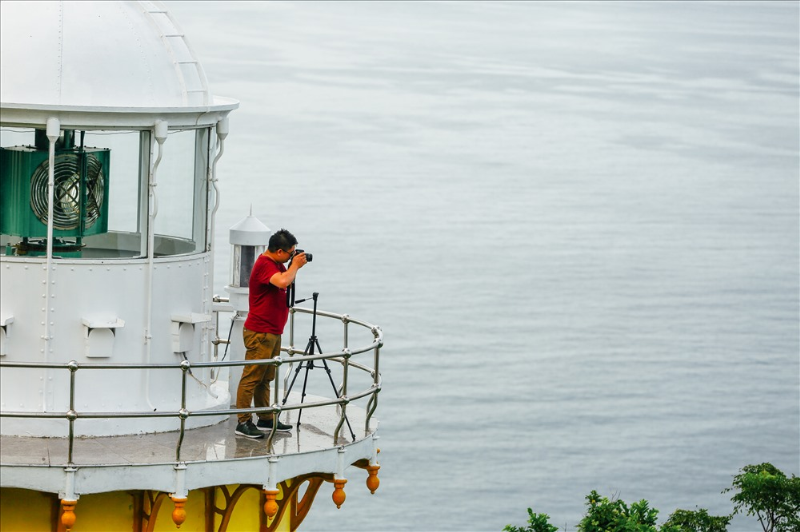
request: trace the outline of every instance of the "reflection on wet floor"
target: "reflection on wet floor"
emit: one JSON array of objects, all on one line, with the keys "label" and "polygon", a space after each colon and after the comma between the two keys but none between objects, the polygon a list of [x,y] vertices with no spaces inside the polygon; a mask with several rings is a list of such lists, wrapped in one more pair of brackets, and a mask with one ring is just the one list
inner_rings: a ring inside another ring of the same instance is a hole
[{"label": "reflection on wet floor", "polygon": [[[179,438],[179,432],[107,437],[82,437],[74,439],[73,460],[74,465],[102,465],[171,463],[176,461],[176,449]],[[276,454],[290,454],[311,452],[353,442],[347,423],[341,428],[338,442],[334,442],[333,434],[340,418],[338,409],[334,406],[302,409],[301,426],[296,426],[298,411],[294,410],[281,414],[281,421],[294,425],[290,433],[276,433],[272,442]],[[251,457],[261,457],[269,455],[266,439],[251,439],[235,435],[236,417],[232,416],[227,420],[216,425],[186,431],[181,448],[180,460],[189,462],[200,461],[217,461]],[[68,438],[50,438],[2,436],[0,440],[0,462],[4,465],[35,465],[62,466],[68,463]],[[347,409],[347,415],[357,440],[363,439],[367,434],[364,429],[366,410],[350,404]],[[377,424],[373,419],[372,426]]]}]

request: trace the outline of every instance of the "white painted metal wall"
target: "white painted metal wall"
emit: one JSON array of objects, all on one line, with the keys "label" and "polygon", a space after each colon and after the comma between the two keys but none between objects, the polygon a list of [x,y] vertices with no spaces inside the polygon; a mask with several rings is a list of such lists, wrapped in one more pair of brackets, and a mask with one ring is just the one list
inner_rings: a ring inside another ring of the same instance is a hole
[{"label": "white painted metal wall", "polygon": [[[52,265],[50,302],[44,302],[45,260],[3,257],[0,284],[3,315],[13,317],[13,322],[6,327],[5,360],[32,362],[66,363],[73,359],[79,363],[158,364],[175,364],[186,358],[193,362],[209,361],[212,329],[210,302],[203,289],[209,273],[210,253],[157,260],[153,272],[153,308],[150,357],[147,361],[146,260],[55,260]],[[80,411],[129,411],[178,410],[181,405],[181,372],[177,370],[86,370],[78,371],[76,385],[76,409]],[[5,369],[0,376],[0,399],[3,409],[30,411],[67,411],[69,404],[69,371],[54,369]],[[176,430],[179,424],[177,419],[80,420],[76,425],[77,434],[104,435]],[[230,397],[217,391],[209,393],[210,373],[196,368],[188,382],[187,409],[196,410],[229,406]],[[46,436],[66,436],[66,420],[41,420],[35,424],[3,417],[1,434],[22,434]],[[220,421],[218,417],[191,418],[192,426],[206,425]],[[45,320],[50,320],[50,351],[45,353]]]}]

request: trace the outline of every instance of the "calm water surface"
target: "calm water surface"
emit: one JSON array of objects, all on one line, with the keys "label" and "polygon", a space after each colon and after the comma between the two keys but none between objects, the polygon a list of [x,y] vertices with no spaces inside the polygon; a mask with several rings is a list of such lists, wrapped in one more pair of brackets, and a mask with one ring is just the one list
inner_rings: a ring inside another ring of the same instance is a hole
[{"label": "calm water surface", "polygon": [[[223,206],[217,219],[219,241],[250,210],[271,228],[288,227],[316,257],[298,281],[298,290],[320,291],[320,307],[381,324],[387,340],[382,366],[384,389],[380,397],[382,485],[373,497],[363,485],[364,472],[349,470],[348,501],[338,512],[323,492],[305,523],[304,530],[376,530],[487,531],[525,522],[527,507],[550,515],[555,525],[574,531],[584,511],[584,497],[591,489],[632,502],[646,497],[665,519],[674,509],[702,507],[717,515],[731,512],[729,496],[720,493],[743,465],[768,461],[790,474],[800,474],[800,337],[798,307],[798,3],[629,3],[365,3],[168,2],[202,60],[215,93],[240,99],[220,170]],[[230,258],[224,245],[217,264],[216,292],[223,293]],[[757,531],[756,520],[737,517],[730,531]],[[339,340],[322,333],[322,347]]]}]

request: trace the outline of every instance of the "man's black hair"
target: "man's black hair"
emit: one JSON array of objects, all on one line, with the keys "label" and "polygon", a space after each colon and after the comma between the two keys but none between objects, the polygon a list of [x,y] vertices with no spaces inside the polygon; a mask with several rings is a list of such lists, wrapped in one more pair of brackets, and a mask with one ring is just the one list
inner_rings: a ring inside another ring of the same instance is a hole
[{"label": "man's black hair", "polygon": [[277,252],[279,249],[287,251],[297,244],[297,239],[287,230],[282,228],[271,236],[269,241],[268,248],[269,252]]}]

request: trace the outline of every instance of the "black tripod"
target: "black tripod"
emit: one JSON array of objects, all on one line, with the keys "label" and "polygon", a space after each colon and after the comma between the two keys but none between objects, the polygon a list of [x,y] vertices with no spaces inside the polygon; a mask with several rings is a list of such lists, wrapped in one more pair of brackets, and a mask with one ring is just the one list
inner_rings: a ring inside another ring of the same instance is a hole
[{"label": "black tripod", "polygon": [[[332,377],[331,372],[326,360],[322,359],[322,366],[315,366],[314,360],[305,360],[300,362],[295,370],[294,375],[290,384],[285,393],[282,404],[285,405],[289,394],[301,370],[305,367],[305,371],[301,401],[302,404],[306,395],[306,390],[308,378],[308,371],[315,368],[324,368],[327,373],[330,383],[338,400],[340,396]],[[319,354],[323,353],[316,335],[315,330],[316,325],[318,292],[314,292],[312,296],[314,303],[312,317],[312,332],[303,354],[306,356],[314,356],[316,349]],[[308,298],[295,301],[294,296],[294,282],[287,290],[288,303],[292,306],[296,303],[300,303],[307,300]],[[350,424],[349,420],[345,414],[344,418],[350,431],[353,441],[355,441],[355,435]],[[298,417],[297,424],[299,429],[301,422],[302,408],[298,410]]]}]

